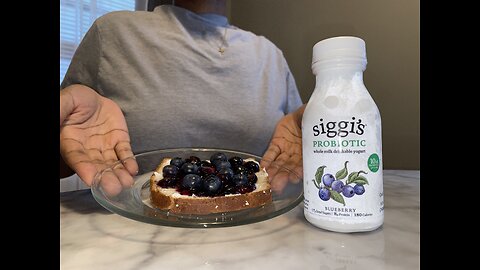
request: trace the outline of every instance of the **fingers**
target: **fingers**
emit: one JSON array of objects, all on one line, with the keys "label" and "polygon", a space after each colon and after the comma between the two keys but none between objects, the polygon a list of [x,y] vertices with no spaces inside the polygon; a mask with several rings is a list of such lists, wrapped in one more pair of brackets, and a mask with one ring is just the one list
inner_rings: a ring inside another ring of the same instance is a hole
[{"label": "fingers", "polygon": [[269,176],[271,184],[272,190],[273,191],[277,193],[282,193],[285,188],[288,184],[289,183],[296,184],[300,183],[303,178],[302,178],[301,174],[297,174],[297,172],[293,170],[291,170],[283,166],[280,166],[276,164],[271,164],[270,169],[276,168],[276,170],[272,175],[269,171]]},{"label": "fingers", "polygon": [[72,168],[77,174],[80,178],[87,186],[91,186],[95,177],[97,173],[97,168],[95,164],[88,162],[83,162],[85,161],[77,163],[71,166]]},{"label": "fingers", "polygon": [[[132,175],[127,169],[124,161],[118,154],[117,149],[103,149],[102,154],[103,158],[109,169],[102,173],[98,178],[99,184],[104,191],[107,196],[115,196],[119,194],[124,188],[128,188],[132,186],[134,182]],[[136,167],[132,163],[128,163],[132,170],[136,170]]]},{"label": "fingers", "polygon": [[122,160],[126,170],[131,174],[129,175],[136,175],[138,172],[138,165],[136,161],[129,142],[125,141],[116,144],[114,149],[116,154],[120,160]]},{"label": "fingers", "polygon": [[70,91],[63,89],[65,90],[60,91],[60,127],[61,127],[66,118],[69,116],[73,109],[74,104],[73,102],[73,98],[70,92]]},{"label": "fingers", "polygon": [[271,181],[271,183],[272,191],[278,193],[282,193],[285,187],[289,181],[289,172],[282,170],[274,175]]},{"label": "fingers", "polygon": [[268,174],[271,180],[271,184],[273,192],[281,193],[288,183],[298,184],[303,178],[303,162],[301,154],[294,154],[290,155],[284,152],[282,154],[278,146],[272,144],[267,151],[262,159],[261,165],[266,168]]},{"label": "fingers", "polygon": [[107,150],[103,150],[102,154],[106,164],[107,164],[112,168],[114,173],[117,178],[117,180],[123,185],[121,186],[127,187],[131,186],[133,183],[133,178],[132,176],[127,170],[124,166],[123,160],[119,160],[119,158],[116,153],[114,149],[105,149]]},{"label": "fingers", "polygon": [[127,171],[123,164],[118,164],[118,165],[114,167],[113,171],[118,180],[122,186],[123,187],[127,188],[132,186],[134,182],[132,175]]},{"label": "fingers", "polygon": [[98,171],[102,169],[106,168],[106,166],[102,164],[103,156],[98,152],[90,151],[90,156],[86,151],[76,149],[69,152],[63,153],[62,156],[66,164],[75,171],[80,178],[84,181],[86,185],[91,186],[93,180]]},{"label": "fingers", "polygon": [[130,174],[125,168],[121,162],[117,162],[114,166],[103,171],[99,174],[95,180],[99,182],[95,185],[99,185],[107,197],[112,197],[116,196],[121,193],[125,189],[130,188],[134,183],[134,179]]},{"label": "fingers", "polygon": [[260,165],[265,168],[268,169],[269,165],[270,167],[271,162],[275,161],[280,154],[281,153],[281,149],[275,144],[270,144],[269,147],[262,158]]},{"label": "fingers", "polygon": [[303,160],[301,155],[293,154],[295,155],[290,156],[286,159],[282,165],[285,168],[289,171],[289,181],[293,183],[296,183],[301,182],[299,181],[303,179]]},{"label": "fingers", "polygon": [[[120,147],[115,149],[105,149],[102,151],[96,148],[88,149],[79,149],[77,146],[77,150],[73,150],[64,154],[65,160],[67,163],[88,186],[92,186],[92,184],[98,184],[104,191],[107,196],[116,196],[125,188],[133,186],[134,180],[132,176],[138,172],[138,166],[134,158],[131,156],[121,161],[117,160],[120,158],[117,154],[117,149],[119,154],[127,157],[128,153],[125,147]],[[94,183],[95,180],[99,183]]]},{"label": "fingers", "polygon": [[99,180],[100,182],[99,184],[101,188],[107,197],[113,197],[119,194],[120,194],[123,189],[121,182],[116,174],[113,170],[107,170],[102,173]]}]

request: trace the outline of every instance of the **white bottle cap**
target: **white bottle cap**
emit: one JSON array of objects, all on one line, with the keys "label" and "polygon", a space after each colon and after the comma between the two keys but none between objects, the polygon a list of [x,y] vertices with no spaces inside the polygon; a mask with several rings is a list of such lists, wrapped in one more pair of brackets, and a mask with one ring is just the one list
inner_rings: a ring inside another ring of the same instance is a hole
[{"label": "white bottle cap", "polygon": [[367,62],[366,55],[366,51],[365,44],[364,40],[357,37],[349,36],[340,36],[322,40],[315,44],[313,48],[312,66],[315,64],[322,64],[334,63],[338,61],[342,61],[355,62],[362,64],[364,70]]}]

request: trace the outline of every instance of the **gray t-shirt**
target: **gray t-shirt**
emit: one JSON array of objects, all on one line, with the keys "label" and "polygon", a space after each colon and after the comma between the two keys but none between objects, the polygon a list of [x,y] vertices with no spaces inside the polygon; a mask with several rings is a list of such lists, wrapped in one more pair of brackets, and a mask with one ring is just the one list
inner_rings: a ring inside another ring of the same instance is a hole
[{"label": "gray t-shirt", "polygon": [[[277,122],[282,116],[297,109],[302,103],[296,84],[282,53],[275,45],[265,38],[229,25],[226,17],[214,14],[197,14],[176,6],[164,5],[156,8],[153,12],[137,11],[124,11],[109,13],[96,20],[78,47],[61,85],[61,89],[73,84],[82,84],[90,87],[117,103],[125,115],[130,134],[132,149],[135,154],[156,149],[187,147],[203,147],[224,148],[248,152],[262,156],[267,148]],[[223,56],[218,49],[223,46],[225,50]]]}]

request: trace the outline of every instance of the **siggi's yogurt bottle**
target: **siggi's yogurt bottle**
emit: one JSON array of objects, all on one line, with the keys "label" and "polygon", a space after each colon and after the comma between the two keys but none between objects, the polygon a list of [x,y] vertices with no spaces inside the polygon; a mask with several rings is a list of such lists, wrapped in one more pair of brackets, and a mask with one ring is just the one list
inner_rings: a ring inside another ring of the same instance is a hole
[{"label": "siggi's yogurt bottle", "polygon": [[316,78],[316,86],[304,112],[302,123],[303,163],[304,169],[304,215],[310,223],[323,229],[340,232],[356,232],[373,230],[383,225],[384,215],[381,122],[379,111],[363,82],[363,72],[367,65],[365,42],[358,37],[342,36],[322,40],[313,47],[312,71]]}]

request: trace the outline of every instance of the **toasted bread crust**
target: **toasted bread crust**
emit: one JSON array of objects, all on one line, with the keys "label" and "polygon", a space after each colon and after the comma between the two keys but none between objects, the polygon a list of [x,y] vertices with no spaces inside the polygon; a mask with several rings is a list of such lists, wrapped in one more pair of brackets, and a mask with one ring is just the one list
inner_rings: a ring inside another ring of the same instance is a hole
[{"label": "toasted bread crust", "polygon": [[156,169],[150,179],[151,201],[154,206],[164,210],[168,210],[172,213],[197,214],[205,214],[226,212],[235,211],[262,206],[272,201],[272,194],[270,186],[267,178],[262,185],[252,192],[243,194],[237,194],[224,196],[212,197],[180,196],[179,197],[174,188],[162,188],[158,186],[155,173],[161,174],[163,167],[169,163],[171,159],[164,159]]}]

